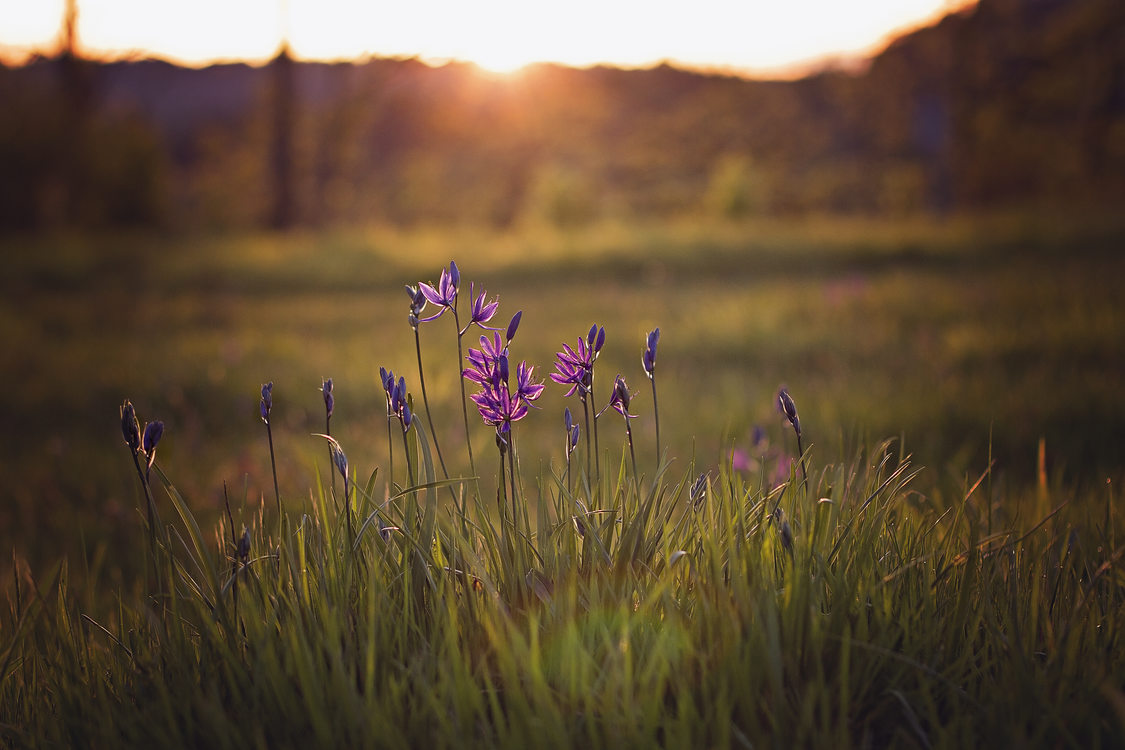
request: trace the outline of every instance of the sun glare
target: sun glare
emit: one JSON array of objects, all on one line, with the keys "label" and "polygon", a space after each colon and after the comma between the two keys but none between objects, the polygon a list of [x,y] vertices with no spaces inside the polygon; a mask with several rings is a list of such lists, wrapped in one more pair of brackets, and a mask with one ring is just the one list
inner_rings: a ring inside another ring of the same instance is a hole
[{"label": "sun glare", "polygon": [[[887,35],[969,4],[975,0],[865,0],[861,3],[840,3],[835,0],[797,0],[771,5],[730,0],[700,0],[690,8],[667,0],[570,0],[565,3],[529,3],[524,0],[421,0],[415,3],[388,3],[359,0],[198,0],[192,3],[153,3],[149,0],[77,0],[79,42],[88,54],[110,58],[148,54],[191,64],[233,59],[260,61],[270,58],[284,38],[301,60],[339,60],[373,56],[418,57],[429,60],[465,60],[496,73],[511,73],[532,62],[548,61],[577,66],[603,63],[639,67],[666,60],[688,66],[747,71],[781,70],[833,55],[860,55],[881,43]],[[14,59],[56,46],[64,0],[46,0],[34,3],[0,0],[0,57]]]}]

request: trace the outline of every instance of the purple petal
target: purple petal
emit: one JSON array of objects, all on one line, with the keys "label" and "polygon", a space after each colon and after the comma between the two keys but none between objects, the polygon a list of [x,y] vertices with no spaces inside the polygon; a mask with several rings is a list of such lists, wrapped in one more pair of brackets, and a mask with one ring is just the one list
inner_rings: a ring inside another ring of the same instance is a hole
[{"label": "purple petal", "polygon": [[[423,282],[419,284],[419,288],[424,297],[431,303],[440,306],[445,304],[445,301],[439,291],[429,284]],[[441,285],[439,282],[439,288]]]}]

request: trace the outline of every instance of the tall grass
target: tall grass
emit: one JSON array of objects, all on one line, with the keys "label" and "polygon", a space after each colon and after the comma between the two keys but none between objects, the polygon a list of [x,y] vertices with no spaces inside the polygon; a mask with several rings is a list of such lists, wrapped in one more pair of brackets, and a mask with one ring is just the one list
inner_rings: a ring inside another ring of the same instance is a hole
[{"label": "tall grass", "polygon": [[[388,423],[401,433],[405,479],[360,470],[333,439],[330,466],[344,475],[342,494],[322,475],[306,497],[286,489],[286,503],[240,504],[208,529],[142,440],[151,471],[137,474],[169,517],[139,512],[134,543],[115,554],[150,559],[153,576],[136,590],[72,589],[66,560],[46,572],[17,574],[0,641],[0,736],[10,746],[327,747],[802,747],[1116,746],[1125,727],[1122,541],[1113,485],[1077,497],[1043,478],[1030,493],[1007,490],[985,471],[954,495],[925,484],[897,441],[862,446],[829,462],[804,443],[798,456],[765,455],[744,467],[660,464],[645,472],[607,422],[598,457],[576,450],[534,464],[517,443],[521,413],[508,386],[510,325],[502,359],[477,353],[477,382],[496,399],[473,399],[496,434],[500,465],[493,476],[484,452],[477,455],[478,475],[437,474],[428,436],[401,379],[388,390]],[[595,391],[591,370],[585,392],[594,411],[608,397]],[[801,434],[791,396],[782,415]]]}]

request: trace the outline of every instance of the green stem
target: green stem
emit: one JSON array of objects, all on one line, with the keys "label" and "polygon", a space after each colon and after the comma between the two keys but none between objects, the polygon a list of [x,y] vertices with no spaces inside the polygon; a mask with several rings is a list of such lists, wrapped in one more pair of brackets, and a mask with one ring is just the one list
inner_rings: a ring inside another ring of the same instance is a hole
[{"label": "green stem", "polygon": [[414,471],[410,457],[409,447],[407,437],[408,428],[404,426],[402,432],[402,438],[404,446],[405,459],[407,464],[407,470],[408,474],[407,479],[408,487],[415,485]]},{"label": "green stem", "polygon": [[393,494],[394,480],[394,474],[393,441],[391,425],[392,416],[389,412],[386,419],[387,427],[388,446],[389,460],[389,470],[387,488],[387,497]]},{"label": "green stem", "polygon": [[457,332],[458,358],[457,376],[460,385],[466,443],[470,462],[470,468],[474,477],[476,474],[475,465],[472,448],[469,427],[466,390],[465,389],[464,379],[461,375],[462,365],[464,361],[461,330],[457,313],[456,306],[452,310],[454,316],[455,326]]},{"label": "green stem", "polygon": [[423,402],[426,413],[427,423],[430,429],[430,436],[434,444],[435,450],[438,456],[444,479],[448,479],[448,475],[432,418],[431,411],[428,402],[428,398],[424,376],[422,358],[420,346],[420,338],[418,328],[414,327],[416,346],[416,350],[420,385],[423,398]]},{"label": "green stem", "polygon": [[639,499],[639,489],[640,489],[638,472],[631,426],[628,417],[625,418],[627,440],[630,452],[632,464],[634,483]]},{"label": "green stem", "polygon": [[271,424],[267,421],[266,423],[272,473],[275,490],[275,497],[277,505],[279,517],[279,534],[278,541],[280,541],[282,518],[282,506],[280,498],[279,484],[277,476],[274,443],[272,437],[272,429]]},{"label": "green stem", "polygon": [[[329,457],[328,470],[332,480],[331,490],[334,497],[335,495],[335,481],[334,462],[332,454],[331,442],[328,445],[328,453]],[[330,425],[331,415],[326,415],[326,427],[325,434],[331,437]]]}]

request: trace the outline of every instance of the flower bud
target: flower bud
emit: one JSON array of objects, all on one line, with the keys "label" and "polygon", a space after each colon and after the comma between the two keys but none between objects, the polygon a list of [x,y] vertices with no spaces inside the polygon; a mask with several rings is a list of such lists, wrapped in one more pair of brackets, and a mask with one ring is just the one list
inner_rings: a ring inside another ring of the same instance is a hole
[{"label": "flower bud", "polygon": [[522,310],[514,314],[507,328],[506,335],[506,343],[510,343],[513,339],[518,328],[522,315]]},{"label": "flower bud", "polygon": [[122,433],[126,444],[135,454],[141,445],[140,432],[134,408],[130,401],[126,400],[120,408],[121,423]]}]

